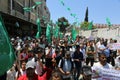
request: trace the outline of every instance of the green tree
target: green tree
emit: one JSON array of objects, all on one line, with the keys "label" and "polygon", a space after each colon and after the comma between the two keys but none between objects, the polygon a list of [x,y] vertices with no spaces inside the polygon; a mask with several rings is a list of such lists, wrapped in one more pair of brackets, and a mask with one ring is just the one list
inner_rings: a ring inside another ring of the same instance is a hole
[{"label": "green tree", "polygon": [[81,26],[80,29],[84,30],[88,30],[88,28],[89,22],[83,21],[85,22],[83,22],[79,25]]},{"label": "green tree", "polygon": [[91,30],[96,28],[97,27],[93,25],[93,22],[83,22],[79,25],[81,26],[80,29],[85,30]]},{"label": "green tree", "polygon": [[66,27],[68,27],[70,25],[68,21],[65,17],[62,17],[58,19],[58,25],[60,28],[61,33],[62,32],[66,32]]},{"label": "green tree", "polygon": [[84,21],[87,22],[88,22],[88,7],[87,7],[85,15],[85,17]]}]

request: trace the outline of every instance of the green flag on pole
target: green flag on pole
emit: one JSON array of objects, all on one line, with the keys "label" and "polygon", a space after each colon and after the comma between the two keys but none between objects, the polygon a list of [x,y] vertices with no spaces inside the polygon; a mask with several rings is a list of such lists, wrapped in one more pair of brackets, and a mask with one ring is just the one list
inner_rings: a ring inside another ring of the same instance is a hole
[{"label": "green flag on pole", "polygon": [[36,36],[36,38],[39,38],[41,36],[41,32],[40,19],[38,17],[36,22],[37,24],[37,31],[38,29]]},{"label": "green flag on pole", "polygon": [[59,34],[60,27],[59,29],[59,27],[56,23],[55,32],[54,34],[53,34],[55,38],[58,38]]},{"label": "green flag on pole", "polygon": [[27,7],[22,8],[25,10],[23,11],[30,12],[31,10],[31,8]]},{"label": "green flag on pole", "polygon": [[70,11],[72,10],[68,7],[67,10]]},{"label": "green flag on pole", "polygon": [[75,19],[76,15],[76,14],[71,13],[70,15],[74,17]]},{"label": "green flag on pole", "polygon": [[0,16],[0,48],[1,46],[0,51],[0,75],[4,74],[4,73],[12,67],[16,58],[15,54],[12,47],[11,43],[6,30],[3,22],[2,19],[1,14]]},{"label": "green flag on pole", "polygon": [[112,26],[109,18],[106,18],[106,21],[109,27],[111,27]]},{"label": "green flag on pole", "polygon": [[40,36],[40,32],[37,32],[35,37],[38,39]]},{"label": "green flag on pole", "polygon": [[41,32],[40,21],[40,19],[38,17],[36,22],[38,27],[38,31]]},{"label": "green flag on pole", "polygon": [[72,40],[76,40],[77,32],[73,26],[72,31]]},{"label": "green flag on pole", "polygon": [[51,43],[51,27],[48,23],[47,26],[46,33],[46,37],[49,43]]},{"label": "green flag on pole", "polygon": [[34,3],[36,4],[31,7],[26,7],[22,8],[25,10],[23,11],[29,12],[37,6],[43,3],[41,2],[36,2]]},{"label": "green flag on pole", "polygon": [[88,26],[88,30],[92,30],[93,25],[93,21],[91,21]]},{"label": "green flag on pole", "polygon": [[69,35],[68,37],[68,43],[70,44],[71,43],[71,39]]},{"label": "green flag on pole", "polygon": [[65,5],[63,1],[64,0],[62,0],[60,1],[63,6]]}]

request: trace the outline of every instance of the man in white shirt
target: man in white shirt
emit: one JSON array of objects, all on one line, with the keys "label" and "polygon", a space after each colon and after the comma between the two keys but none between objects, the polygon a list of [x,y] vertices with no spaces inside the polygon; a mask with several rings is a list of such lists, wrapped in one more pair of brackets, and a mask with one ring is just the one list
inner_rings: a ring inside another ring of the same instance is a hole
[{"label": "man in white shirt", "polygon": [[99,74],[99,70],[103,68],[108,69],[113,69],[113,66],[111,64],[107,63],[106,53],[105,55],[105,53],[101,53],[100,55],[99,53],[99,62],[95,63],[94,64],[92,68],[93,74],[93,78],[97,78],[97,80],[101,80]]},{"label": "man in white shirt", "polygon": [[70,53],[69,50],[66,54],[65,52],[65,58],[61,59],[58,65],[58,68],[63,77],[63,80],[72,80],[72,72],[75,67],[75,66],[72,61],[70,57]]},{"label": "man in white shirt", "polygon": [[44,68],[42,61],[41,63],[41,58],[43,54],[42,50],[40,49],[38,49],[36,53],[37,61],[36,62],[36,66],[35,73],[39,75],[40,76],[44,75],[43,74],[43,66]]}]

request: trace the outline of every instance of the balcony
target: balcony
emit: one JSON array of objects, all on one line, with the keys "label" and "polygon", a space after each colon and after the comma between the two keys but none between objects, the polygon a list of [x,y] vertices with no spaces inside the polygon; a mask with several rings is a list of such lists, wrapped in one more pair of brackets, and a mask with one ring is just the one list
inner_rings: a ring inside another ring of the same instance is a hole
[{"label": "balcony", "polygon": [[30,12],[30,22],[34,23],[35,25],[36,23],[36,15],[32,12]]}]

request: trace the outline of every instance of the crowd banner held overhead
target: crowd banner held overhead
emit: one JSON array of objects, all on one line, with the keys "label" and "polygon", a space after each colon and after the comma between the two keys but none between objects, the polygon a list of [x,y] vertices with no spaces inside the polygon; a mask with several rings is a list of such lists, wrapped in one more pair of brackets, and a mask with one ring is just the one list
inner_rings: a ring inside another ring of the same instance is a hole
[{"label": "crowd banner held overhead", "polygon": [[13,66],[14,62],[16,59],[15,52],[14,54],[13,48],[11,44],[10,40],[8,36],[7,30],[5,28],[1,15],[0,16],[0,48],[1,46],[0,51],[0,75],[2,75],[3,74]]},{"label": "crowd banner held overhead", "polygon": [[120,49],[120,43],[111,43],[110,45],[109,43],[109,48],[113,50],[115,50]]},{"label": "crowd banner held overhead", "polygon": [[96,70],[98,71],[94,71],[94,68],[93,69],[93,74],[92,78],[96,80],[120,80],[120,71],[112,69],[107,69],[103,68],[95,69]]}]

